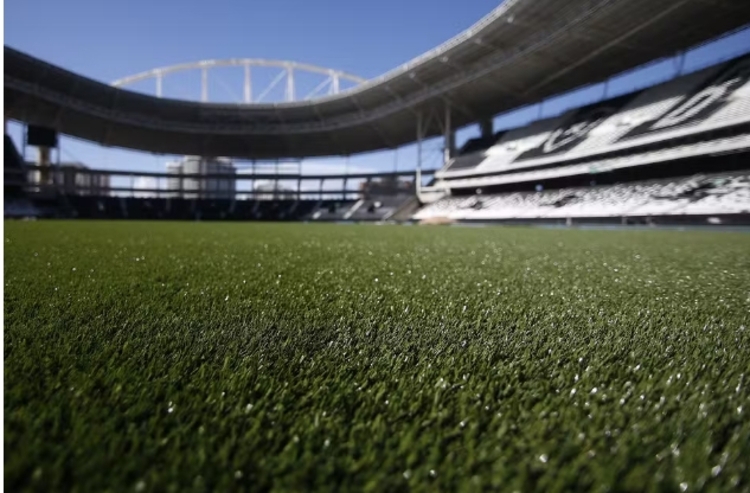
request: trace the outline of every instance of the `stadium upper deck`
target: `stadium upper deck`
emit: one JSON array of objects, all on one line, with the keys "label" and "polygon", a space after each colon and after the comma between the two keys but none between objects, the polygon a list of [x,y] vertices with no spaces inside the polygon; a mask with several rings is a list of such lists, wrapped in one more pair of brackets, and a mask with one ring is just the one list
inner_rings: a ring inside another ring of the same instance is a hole
[{"label": "stadium upper deck", "polygon": [[206,104],[157,98],[119,89],[81,76],[5,47],[5,93],[6,117],[57,128],[61,132],[103,144],[163,153],[269,158],[349,154],[397,146],[446,132],[445,109],[449,105],[454,128],[490,118],[495,114],[602,79],[701,42],[750,22],[750,2],[727,0],[543,0],[506,0],[478,23],[442,45],[388,73],[345,92],[311,101],[255,105]]},{"label": "stadium upper deck", "polygon": [[472,188],[545,179],[607,171],[691,156],[750,149],[750,54],[645,89],[571,110],[558,116],[536,121],[528,125],[497,133],[489,138],[473,138],[435,176],[439,179],[435,186],[451,188]]}]

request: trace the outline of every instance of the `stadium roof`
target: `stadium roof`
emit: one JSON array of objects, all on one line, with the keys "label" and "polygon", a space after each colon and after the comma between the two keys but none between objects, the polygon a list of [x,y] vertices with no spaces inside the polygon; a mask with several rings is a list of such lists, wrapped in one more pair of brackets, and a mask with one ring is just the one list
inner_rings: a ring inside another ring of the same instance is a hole
[{"label": "stadium roof", "polygon": [[117,88],[80,76],[5,46],[5,117],[57,128],[60,132],[103,144],[160,153],[268,158],[344,155],[399,146],[417,140],[417,118],[422,118],[424,137],[443,134],[442,117],[446,105],[450,105],[453,128],[490,118],[497,114],[611,76],[700,43],[750,23],[750,1],[725,0],[507,0],[472,27],[438,47],[385,74],[338,94],[307,101],[266,104],[211,104],[157,98]]}]

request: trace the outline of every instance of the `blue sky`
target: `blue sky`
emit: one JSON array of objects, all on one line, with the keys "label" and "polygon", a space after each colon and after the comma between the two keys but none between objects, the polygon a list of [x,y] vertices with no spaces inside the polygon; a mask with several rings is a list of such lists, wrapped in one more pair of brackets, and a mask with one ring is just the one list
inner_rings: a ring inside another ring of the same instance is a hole
[{"label": "blue sky", "polygon": [[[367,78],[376,76],[430,49],[468,27],[497,5],[497,0],[473,0],[466,2],[439,0],[382,0],[375,2],[344,0],[126,0],[118,2],[103,0],[5,0],[5,44],[92,78],[106,82],[157,67],[205,59],[243,57],[293,60],[345,71]],[[111,169],[163,170],[165,163],[174,158],[101,147],[65,137],[62,141],[62,161],[82,161],[89,167]],[[415,146],[407,146],[396,153],[388,151],[350,157],[348,169],[413,169],[415,164]],[[713,60],[750,49],[750,29],[713,47],[691,54],[686,64],[686,69],[708,64]],[[674,75],[674,63],[667,61],[640,73],[620,78],[611,85],[615,92],[624,92],[634,87],[653,84]],[[601,87],[592,87],[545,103],[540,114],[547,116],[601,97]],[[496,118],[496,128],[518,126],[540,115],[539,107],[531,107]],[[346,159],[329,158],[304,161],[302,171],[344,169]],[[439,167],[441,142],[432,141],[425,145],[425,167]],[[179,96],[175,89],[167,77],[165,81],[165,96]],[[459,142],[475,134],[477,129],[469,128],[459,133]],[[10,135],[20,144],[20,129],[13,125]],[[241,94],[241,83],[235,86],[235,92]]]}]

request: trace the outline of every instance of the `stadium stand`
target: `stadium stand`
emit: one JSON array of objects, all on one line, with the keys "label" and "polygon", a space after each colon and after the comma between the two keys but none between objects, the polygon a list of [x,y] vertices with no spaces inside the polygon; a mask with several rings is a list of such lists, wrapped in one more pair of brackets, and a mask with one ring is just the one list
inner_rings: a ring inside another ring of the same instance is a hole
[{"label": "stadium stand", "polygon": [[464,197],[452,197],[440,200],[420,210],[414,217],[417,221],[442,217],[454,220],[476,221],[483,220],[597,218],[641,218],[659,216],[709,216],[738,214],[745,215],[750,214],[750,171],[731,174],[699,175],[671,179],[578,188],[568,188],[537,192],[520,192]]},{"label": "stadium stand", "polygon": [[25,181],[24,163],[22,158],[11,138],[6,134],[4,137],[4,191],[6,196],[13,196],[15,197],[23,195],[23,185]]},{"label": "stadium stand", "polygon": [[731,222],[750,222],[750,165],[750,56],[744,56],[640,91],[586,106],[503,133],[492,145],[480,139],[463,148],[470,153],[460,154],[436,174],[436,182],[427,190],[446,191],[448,195],[426,206],[412,216],[416,221],[431,221],[440,218],[455,221],[563,220],[634,220],[661,216],[669,220],[694,217],[702,223],[710,216],[732,216]]},{"label": "stadium stand", "polygon": [[565,161],[584,158],[591,158],[619,151],[635,151],[644,145],[707,132],[750,121],[750,55],[681,77],[645,90],[570,111],[560,116],[535,122],[530,125],[506,132],[495,144],[455,158],[436,176],[446,179],[548,165],[559,165]]},{"label": "stadium stand", "polygon": [[20,218],[37,217],[41,215],[41,212],[27,196],[25,189],[27,183],[25,166],[23,159],[11,138],[6,134],[4,137],[4,218]]},{"label": "stadium stand", "polygon": [[393,196],[383,195],[366,200],[362,200],[360,205],[348,215],[347,219],[357,221],[382,221],[390,219],[393,214],[407,201],[412,197],[408,196],[398,195]]},{"label": "stadium stand", "polygon": [[457,157],[451,160],[447,168],[452,171],[463,169],[469,169],[477,167],[487,156],[486,150],[495,144],[502,137],[502,133],[498,133],[489,138],[483,138],[481,137],[468,140],[457,153]]},{"label": "stadium stand", "polygon": [[345,216],[351,208],[357,204],[357,201],[329,200],[317,202],[310,214],[305,217],[305,219],[313,221],[343,221]]},{"label": "stadium stand", "polygon": [[318,203],[317,201],[271,200],[189,199],[165,198],[105,197],[76,196],[71,198],[71,217],[95,219],[133,219],[140,220],[155,219],[178,220],[211,221],[229,220],[238,221],[284,221],[303,220],[309,218]]},{"label": "stadium stand", "polygon": [[437,201],[418,209],[414,183],[385,178],[364,183],[356,199],[304,200],[289,199],[261,200],[150,198],[99,196],[89,187],[83,196],[58,185],[45,195],[30,193],[34,188],[28,182],[29,172],[11,139],[5,135],[6,217],[64,217],[124,219],[320,221],[450,220],[455,221],[637,221],[656,218],[695,218],[700,224],[715,216],[723,216],[719,222],[750,222],[748,202],[748,160],[750,156],[750,54],[678,78],[650,88],[592,104],[521,127],[469,140],[420,194],[437,196]]}]

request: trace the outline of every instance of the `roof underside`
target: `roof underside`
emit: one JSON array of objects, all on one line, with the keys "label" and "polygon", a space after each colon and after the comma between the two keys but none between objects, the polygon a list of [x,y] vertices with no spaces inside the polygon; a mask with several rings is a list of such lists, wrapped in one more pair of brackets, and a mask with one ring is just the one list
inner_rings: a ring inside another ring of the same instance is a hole
[{"label": "roof underside", "polygon": [[221,105],[162,99],[119,89],[75,74],[9,48],[5,47],[5,117],[57,128],[60,132],[103,144],[160,153],[266,158],[344,155],[399,146],[417,140],[417,121],[420,117],[425,138],[441,134],[446,105],[451,107],[451,124],[455,128],[604,79],[653,60],[661,58],[750,23],[750,2],[729,0],[508,0],[464,33],[396,70],[342,93],[313,101],[259,105]]}]

